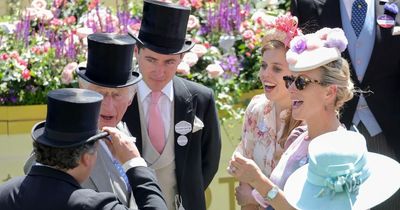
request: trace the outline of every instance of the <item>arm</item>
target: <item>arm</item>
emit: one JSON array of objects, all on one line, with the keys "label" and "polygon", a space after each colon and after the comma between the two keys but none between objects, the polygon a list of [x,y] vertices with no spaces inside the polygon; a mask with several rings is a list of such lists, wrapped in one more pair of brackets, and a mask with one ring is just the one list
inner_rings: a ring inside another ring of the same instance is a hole
[{"label": "arm", "polygon": [[157,183],[157,180],[153,172],[150,168],[142,166],[138,166],[130,169],[127,171],[127,175],[132,188],[132,192],[136,202],[140,210],[148,209],[157,210],[166,210],[167,208],[166,204],[163,197],[161,190]]},{"label": "arm", "polygon": [[211,90],[209,90],[208,102],[204,117],[203,122],[205,126],[204,127],[202,139],[202,146],[201,150],[202,154],[202,166],[204,189],[205,190],[209,185],[217,172],[220,159],[221,147],[221,140],[219,124],[214,98],[213,94]]},{"label": "arm", "polygon": [[105,141],[114,155],[123,165],[132,188],[132,192],[139,209],[142,210],[163,210],[167,209],[160,187],[158,185],[157,180],[151,168],[147,168],[146,162],[142,159],[133,139],[119,130],[115,128],[106,127],[102,130],[109,132],[112,141]]}]

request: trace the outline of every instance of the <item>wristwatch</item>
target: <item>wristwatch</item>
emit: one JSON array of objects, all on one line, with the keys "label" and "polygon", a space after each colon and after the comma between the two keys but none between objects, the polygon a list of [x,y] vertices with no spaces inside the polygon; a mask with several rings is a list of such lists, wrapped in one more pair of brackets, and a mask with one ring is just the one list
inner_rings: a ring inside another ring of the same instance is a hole
[{"label": "wristwatch", "polygon": [[274,186],[269,190],[264,198],[264,200],[266,200],[268,202],[272,201],[278,194],[279,193],[279,189],[276,185],[272,185]]}]

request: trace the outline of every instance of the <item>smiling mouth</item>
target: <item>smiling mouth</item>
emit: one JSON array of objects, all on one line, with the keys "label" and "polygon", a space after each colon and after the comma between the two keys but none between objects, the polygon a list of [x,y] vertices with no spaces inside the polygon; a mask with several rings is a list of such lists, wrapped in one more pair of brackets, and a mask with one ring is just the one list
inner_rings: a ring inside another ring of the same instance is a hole
[{"label": "smiling mouth", "polygon": [[276,85],[271,83],[265,83],[264,88],[265,90],[270,91],[276,87]]},{"label": "smiling mouth", "polygon": [[299,100],[293,100],[292,103],[292,109],[295,109],[300,107],[304,102]]}]

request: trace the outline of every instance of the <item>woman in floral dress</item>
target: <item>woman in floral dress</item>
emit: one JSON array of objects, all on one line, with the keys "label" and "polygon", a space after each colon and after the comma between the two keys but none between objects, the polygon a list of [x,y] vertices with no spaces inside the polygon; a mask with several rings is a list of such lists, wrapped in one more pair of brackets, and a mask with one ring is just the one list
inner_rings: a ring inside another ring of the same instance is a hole
[{"label": "woman in floral dress", "polygon": [[[301,124],[301,122],[293,119],[291,116],[291,102],[289,93],[282,78],[284,76],[291,75],[285,57],[290,40],[298,34],[297,25],[297,19],[288,14],[277,18],[271,23],[267,24],[267,33],[264,37],[263,41],[262,56],[262,64],[259,72],[259,76],[264,88],[264,94],[254,96],[247,108],[245,114],[241,141],[235,151],[250,159],[254,160],[264,174],[269,177],[284,150],[296,136],[294,134],[292,140],[287,140],[290,132],[295,128]],[[238,203],[245,210],[258,209],[258,204],[251,195],[252,188],[248,184],[240,183],[236,190],[236,198]]]},{"label": "woman in floral dress", "polygon": [[258,166],[253,160],[244,157],[240,154],[235,154],[231,159],[229,168],[232,175],[239,180],[246,183],[255,188],[252,193],[254,198],[265,208],[269,209],[284,210],[294,209],[288,202],[282,190],[289,176],[296,170],[308,162],[308,146],[313,139],[325,133],[345,129],[339,121],[339,112],[342,106],[353,97],[354,89],[354,85],[350,78],[349,66],[346,60],[341,57],[341,53],[346,49],[347,44],[347,40],[342,29],[337,28],[333,29],[325,28],[314,33],[295,37],[290,44],[291,48],[286,55],[286,59],[293,74],[292,76],[285,76],[284,79],[290,93],[292,116],[296,119],[303,120],[307,125],[307,131],[298,136],[285,151],[276,167],[269,177],[263,174]]}]

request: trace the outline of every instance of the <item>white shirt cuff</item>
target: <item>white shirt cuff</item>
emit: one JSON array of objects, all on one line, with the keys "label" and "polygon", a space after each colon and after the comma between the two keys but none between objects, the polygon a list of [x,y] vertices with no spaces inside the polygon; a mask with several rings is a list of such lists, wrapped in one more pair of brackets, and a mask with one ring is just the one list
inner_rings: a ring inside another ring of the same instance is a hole
[{"label": "white shirt cuff", "polygon": [[127,172],[129,169],[140,166],[144,166],[147,167],[147,163],[145,161],[142,157],[137,157],[132,159],[131,159],[123,164],[122,166],[125,172]]}]

